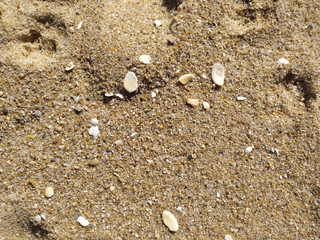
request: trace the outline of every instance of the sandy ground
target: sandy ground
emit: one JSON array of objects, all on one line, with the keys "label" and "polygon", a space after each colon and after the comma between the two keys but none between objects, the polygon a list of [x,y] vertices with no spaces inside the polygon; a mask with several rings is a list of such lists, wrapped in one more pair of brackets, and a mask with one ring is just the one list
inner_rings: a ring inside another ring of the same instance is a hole
[{"label": "sandy ground", "polygon": [[[246,0],[194,0],[177,2],[166,0],[68,0],[2,0],[0,4],[0,196],[0,239],[223,239],[227,233],[235,239],[319,239],[320,233],[320,169],[319,165],[320,151],[320,83],[319,79],[320,47],[320,6],[317,0]],[[226,68],[225,84],[220,88],[215,87],[211,78],[211,68],[217,61]],[[128,71],[136,72],[140,88],[133,94],[125,93],[122,80]],[[173,234],[163,223],[160,216],[164,210],[172,211],[179,223],[179,230]],[[211,108],[205,111],[202,105],[194,109],[186,104],[186,98],[197,98],[210,104]],[[100,134],[96,139],[88,134],[92,117],[99,119]],[[193,73],[196,77],[183,87],[177,79],[185,73]],[[145,65],[138,60],[143,53],[151,56],[151,64]],[[125,99],[103,97],[106,92],[122,93]],[[43,195],[48,186],[54,187],[55,194],[49,199]],[[89,220],[89,226],[83,227],[76,221],[80,215]],[[46,219],[37,224],[34,219],[37,214],[44,214]],[[75,68],[66,73],[65,68],[71,60]],[[277,62],[282,57],[290,63],[282,66]],[[87,165],[94,158],[100,163],[93,167]],[[154,20],[163,20],[163,26],[154,26]],[[253,152],[246,154],[244,148],[254,146]],[[169,37],[176,38],[173,46],[167,43]],[[238,96],[247,97],[246,101],[237,101]],[[35,110],[40,110],[41,117],[34,116]],[[122,140],[122,145],[115,145],[116,140]],[[151,92],[157,92],[155,98],[151,97]]]}]

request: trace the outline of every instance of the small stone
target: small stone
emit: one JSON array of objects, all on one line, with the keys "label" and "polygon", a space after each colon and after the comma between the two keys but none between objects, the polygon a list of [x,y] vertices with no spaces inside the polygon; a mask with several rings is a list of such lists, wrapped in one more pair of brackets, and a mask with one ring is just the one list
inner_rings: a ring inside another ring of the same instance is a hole
[{"label": "small stone", "polygon": [[46,220],[45,214],[44,213],[40,215],[43,220]]},{"label": "small stone", "polygon": [[88,163],[89,166],[95,166],[99,164],[99,160],[95,158],[96,159],[91,159]]},{"label": "small stone", "polygon": [[98,121],[97,118],[92,118],[90,122],[91,124],[95,126],[98,125]]},{"label": "small stone", "polygon": [[113,143],[116,145],[122,145],[123,143],[123,141],[122,140],[118,140]]},{"label": "small stone", "polygon": [[212,69],[212,78],[215,84],[219,86],[222,86],[224,83],[225,71],[224,67],[220,64],[219,63],[215,63]]},{"label": "small stone", "polygon": [[178,223],[175,217],[171,212],[167,211],[163,211],[162,215],[162,219],[164,223],[170,230],[171,231],[175,232],[178,231]]},{"label": "small stone", "polygon": [[188,98],[187,101],[187,103],[193,107],[197,107],[201,104],[200,103],[199,99],[192,99]]},{"label": "small stone", "polygon": [[3,111],[3,115],[7,115],[9,111],[8,110],[7,108],[3,108],[2,113]]},{"label": "small stone", "polygon": [[55,158],[53,156],[50,160],[51,162],[55,162]]},{"label": "small stone", "polygon": [[192,160],[193,159],[193,155],[191,154],[188,155],[188,160]]},{"label": "small stone", "polygon": [[282,65],[282,64],[286,65],[289,64],[289,61],[283,58],[279,58],[281,59],[278,59],[278,64]]},{"label": "small stone", "polygon": [[229,235],[225,235],[224,239],[227,240],[233,240],[233,238]]},{"label": "small stone", "polygon": [[154,23],[156,27],[159,27],[163,25],[163,21],[161,20],[155,20]]},{"label": "small stone", "polygon": [[40,223],[41,221],[41,217],[42,216],[39,215],[35,216],[34,220],[36,223]]},{"label": "small stone", "polygon": [[66,67],[65,70],[67,71],[71,71],[74,67],[74,66],[73,62],[69,62]]},{"label": "small stone", "polygon": [[78,25],[77,26],[77,30],[81,29],[83,22],[84,21],[80,21]]},{"label": "small stone", "polygon": [[34,113],[34,114],[36,117],[40,117],[41,116],[41,112],[38,110],[37,109]]},{"label": "small stone", "polygon": [[79,217],[78,217],[77,221],[81,226],[85,227],[89,225],[89,221],[83,217],[81,216]]},{"label": "small stone", "polygon": [[151,94],[151,97],[154,98],[156,97],[156,92],[153,91]]},{"label": "small stone", "polygon": [[115,189],[115,187],[114,186],[110,186],[110,191],[114,191]]},{"label": "small stone", "polygon": [[45,197],[49,198],[53,196],[54,195],[54,191],[52,187],[47,187],[45,191]]},{"label": "small stone", "polygon": [[98,126],[92,126],[89,130],[89,135],[93,136],[93,137],[97,138],[97,137],[99,134],[99,130]]},{"label": "small stone", "polygon": [[245,153],[249,153],[253,150],[254,146],[250,146],[245,149]]},{"label": "small stone", "polygon": [[148,55],[142,55],[139,57],[139,61],[145,64],[150,64],[151,62],[151,57]]},{"label": "small stone", "polygon": [[173,45],[175,44],[176,38],[172,36],[170,36],[169,38],[168,36],[167,42],[168,40],[168,44]]},{"label": "small stone", "polygon": [[193,74],[186,74],[184,75],[179,78],[179,82],[184,85],[188,82],[194,77]]},{"label": "small stone", "polygon": [[203,102],[203,105],[204,109],[209,110],[210,108],[210,107],[209,103],[205,102]]},{"label": "small stone", "polygon": [[239,101],[244,101],[248,99],[246,97],[238,96],[237,99]]},{"label": "small stone", "polygon": [[136,76],[135,73],[131,72],[128,72],[125,77],[124,82],[124,88],[130,93],[131,93],[137,90],[138,86],[138,81]]}]

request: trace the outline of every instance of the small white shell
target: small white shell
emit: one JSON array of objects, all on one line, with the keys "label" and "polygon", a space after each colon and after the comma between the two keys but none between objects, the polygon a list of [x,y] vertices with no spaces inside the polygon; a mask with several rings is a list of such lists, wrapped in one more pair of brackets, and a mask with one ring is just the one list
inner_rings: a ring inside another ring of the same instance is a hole
[{"label": "small white shell", "polygon": [[85,227],[89,225],[89,221],[83,217],[81,216],[79,217],[78,217],[77,221],[81,226]]},{"label": "small white shell", "polygon": [[45,191],[45,197],[49,198],[53,196],[54,194],[54,189],[51,187],[47,187]]},{"label": "small white shell", "polygon": [[163,25],[163,21],[161,20],[155,20],[154,23],[156,26],[157,27],[159,27]]},{"label": "small white shell", "polygon": [[224,83],[225,71],[224,67],[220,64],[219,63],[215,63],[212,69],[212,78],[215,84],[219,86],[222,86]]},{"label": "small white shell", "polygon": [[278,58],[278,64],[282,65],[280,64],[282,64],[286,65],[290,63],[289,62],[288,60],[284,58],[280,58],[279,60]]},{"label": "small white shell", "polygon": [[73,62],[69,62],[66,67],[65,70],[67,71],[71,71],[74,67],[74,66]]},{"label": "small white shell", "polygon": [[237,99],[239,101],[244,101],[248,99],[246,97],[238,96]]},{"label": "small white shell", "polygon": [[254,146],[250,146],[245,149],[245,153],[249,153],[253,150]]},{"label": "small white shell", "polygon": [[233,240],[233,238],[229,235],[225,235],[224,240]]},{"label": "small white shell", "polygon": [[112,92],[110,93],[105,93],[105,96],[108,97],[113,97],[114,95],[114,93]]},{"label": "small white shell", "polygon": [[137,90],[138,86],[138,81],[136,76],[135,73],[132,72],[128,72],[125,77],[124,82],[124,88],[130,93],[131,93]]},{"label": "small white shell", "polygon": [[205,102],[203,102],[203,105],[204,109],[209,110],[210,108],[210,107],[209,103]]},{"label": "small white shell", "polygon": [[82,27],[83,21],[80,21],[78,25],[77,26],[77,30],[78,30]]},{"label": "small white shell", "polygon": [[151,57],[148,55],[142,55],[139,57],[139,61],[145,64],[150,64],[151,62]]},{"label": "small white shell", "polygon": [[193,78],[193,74],[186,74],[184,75],[179,78],[179,82],[184,85],[188,82]]},{"label": "small white shell", "polygon": [[162,218],[162,219],[164,223],[170,230],[175,232],[178,231],[179,225],[178,227],[178,223],[175,217],[171,212],[167,211],[163,211]]},{"label": "small white shell", "polygon": [[200,105],[200,103],[199,99],[192,99],[188,98],[187,101],[188,104],[194,107],[196,107]]},{"label": "small white shell", "polygon": [[98,121],[97,118],[92,118],[90,122],[91,124],[95,126],[98,125]]},{"label": "small white shell", "polygon": [[97,138],[97,137],[99,134],[99,130],[98,126],[91,126],[89,130],[89,135],[93,136],[93,137]]}]

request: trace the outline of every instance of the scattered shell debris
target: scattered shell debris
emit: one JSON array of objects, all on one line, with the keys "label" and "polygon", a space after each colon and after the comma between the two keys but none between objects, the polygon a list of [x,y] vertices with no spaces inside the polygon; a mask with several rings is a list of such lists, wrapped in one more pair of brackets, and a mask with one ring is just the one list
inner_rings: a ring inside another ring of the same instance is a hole
[{"label": "scattered shell debris", "polygon": [[247,98],[242,96],[238,96],[237,99],[239,101],[243,101],[247,100]]},{"label": "scattered shell debris", "polygon": [[221,64],[217,63],[215,63],[212,69],[212,77],[213,81],[216,85],[221,86],[224,84],[225,73],[225,69]]},{"label": "scattered shell debris", "polygon": [[89,130],[89,135],[93,136],[93,137],[97,138],[97,137],[99,134],[100,133],[99,130],[98,126],[91,126]]},{"label": "scattered shell debris", "polygon": [[245,153],[250,153],[254,148],[254,146],[248,146],[247,148],[246,146]]},{"label": "scattered shell debris", "polygon": [[51,187],[47,187],[45,191],[45,197],[47,198],[51,198],[54,194],[54,189]]},{"label": "scattered shell debris", "polygon": [[139,61],[142,63],[146,64],[150,64],[151,62],[151,57],[148,55],[142,55],[139,57]]},{"label": "scattered shell debris", "polygon": [[170,230],[171,231],[175,232],[178,231],[178,222],[174,215],[170,212],[165,210],[166,211],[163,211],[162,215],[162,219],[164,223]]},{"label": "scattered shell debris", "polygon": [[179,82],[184,85],[190,81],[192,78],[193,80],[194,75],[192,74],[186,74],[184,75],[179,78]]},{"label": "scattered shell debris", "polygon": [[159,27],[163,25],[163,20],[155,20],[154,23],[156,27]]},{"label": "scattered shell debris", "polygon": [[89,221],[85,218],[81,216],[79,216],[77,220],[77,221],[81,226],[85,227],[89,225]]},{"label": "scattered shell debris", "polygon": [[203,102],[203,105],[204,109],[209,110],[210,108],[210,107],[209,103],[205,102]]},{"label": "scattered shell debris", "polygon": [[69,62],[66,66],[65,70],[67,71],[67,72],[72,70],[74,67],[74,63],[73,62]]},{"label": "scattered shell debris", "polygon": [[280,58],[279,60],[278,58],[278,64],[282,65],[282,64],[286,65],[290,63],[289,62],[288,60],[284,58]]},{"label": "scattered shell debris", "polygon": [[193,107],[197,107],[201,104],[200,103],[199,99],[195,99],[187,98],[187,103]]},{"label": "scattered shell debris", "polygon": [[138,80],[135,74],[136,73],[130,72],[128,72],[125,77],[124,82],[124,88],[130,93],[131,93],[137,90],[138,86]]}]

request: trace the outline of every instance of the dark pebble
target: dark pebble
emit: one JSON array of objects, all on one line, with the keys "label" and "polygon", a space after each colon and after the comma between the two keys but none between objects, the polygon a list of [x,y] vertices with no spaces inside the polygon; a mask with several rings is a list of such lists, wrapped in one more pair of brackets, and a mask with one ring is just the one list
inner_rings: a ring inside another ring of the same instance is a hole
[{"label": "dark pebble", "polygon": [[191,154],[188,155],[188,160],[192,160],[193,159],[193,155]]},{"label": "dark pebble", "polygon": [[8,109],[7,108],[3,108],[3,114],[6,115],[8,114]]},{"label": "dark pebble", "polygon": [[55,158],[53,156],[50,160],[51,162],[55,162]]}]

